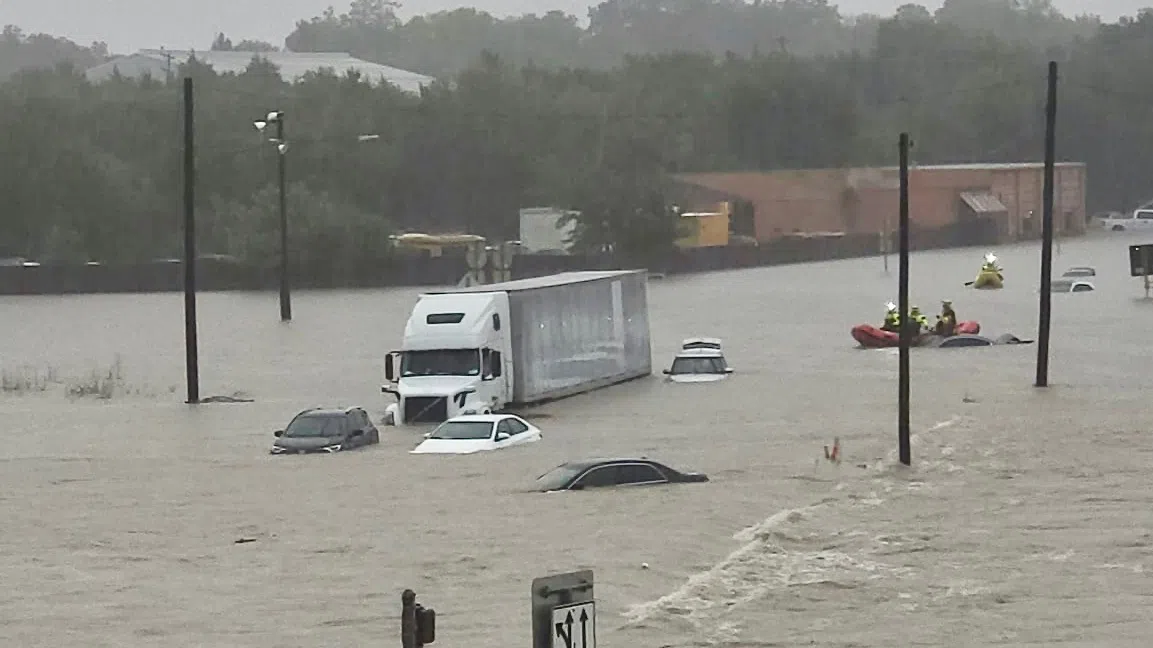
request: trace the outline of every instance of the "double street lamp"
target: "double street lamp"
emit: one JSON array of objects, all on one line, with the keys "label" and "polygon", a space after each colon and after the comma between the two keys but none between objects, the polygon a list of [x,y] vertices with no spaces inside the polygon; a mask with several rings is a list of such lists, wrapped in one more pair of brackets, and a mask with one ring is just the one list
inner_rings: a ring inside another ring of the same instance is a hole
[{"label": "double street lamp", "polygon": [[285,161],[288,145],[285,135],[285,117],[283,111],[270,111],[265,118],[254,122],[255,128],[262,133],[271,124],[276,124],[276,132],[274,137],[269,140],[276,144],[278,159],[279,221],[280,227],[280,288],[279,303],[281,320],[286,322],[291,320],[291,303],[289,282],[286,182],[286,168]]},{"label": "double street lamp", "polygon": [[[280,234],[280,290],[279,301],[281,320],[286,323],[292,319],[289,280],[287,207],[286,184],[286,167],[285,160],[289,145],[285,137],[285,115],[283,111],[269,111],[264,118],[253,122],[254,127],[263,134],[269,125],[275,125],[275,135],[268,140],[276,146],[278,157],[278,203]],[[377,134],[363,134],[356,137],[356,142],[367,142],[377,140],[381,137]]]}]

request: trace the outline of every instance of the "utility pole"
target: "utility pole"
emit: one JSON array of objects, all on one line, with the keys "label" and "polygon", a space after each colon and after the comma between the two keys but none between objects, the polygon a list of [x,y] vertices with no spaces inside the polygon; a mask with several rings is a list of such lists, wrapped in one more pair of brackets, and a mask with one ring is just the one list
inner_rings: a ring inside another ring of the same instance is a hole
[{"label": "utility pole", "polygon": [[900,462],[906,466],[911,465],[910,415],[910,349],[913,331],[909,317],[909,151],[911,144],[908,133],[901,133],[899,137],[899,315],[900,319],[899,338],[899,362],[898,425],[899,455]]},{"label": "utility pole", "polygon": [[184,180],[184,264],[184,298],[187,400],[188,404],[199,404],[198,344],[196,304],[196,251],[195,228],[195,192],[194,109],[193,78],[187,77],[183,80],[184,118],[184,158],[183,162]]},{"label": "utility pole", "polygon": [[291,306],[288,247],[288,230],[286,184],[286,165],[287,143],[285,138],[284,113],[278,112],[277,124],[278,178],[279,197],[280,243],[280,313],[282,321],[287,322],[292,320]]},{"label": "utility pole", "polygon": [[1058,65],[1056,61],[1050,61],[1048,68],[1048,84],[1047,91],[1042,214],[1042,244],[1039,313],[1038,348],[1035,387],[1048,387],[1048,373],[1050,338],[1051,308],[1051,283],[1054,228],[1053,219],[1055,184],[1054,179]]}]

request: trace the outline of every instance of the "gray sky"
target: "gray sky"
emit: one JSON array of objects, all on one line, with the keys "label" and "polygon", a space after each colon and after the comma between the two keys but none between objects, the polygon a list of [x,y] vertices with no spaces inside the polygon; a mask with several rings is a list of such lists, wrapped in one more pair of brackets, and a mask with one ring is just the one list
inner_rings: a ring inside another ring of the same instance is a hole
[{"label": "gray sky", "polygon": [[[67,37],[83,44],[98,40],[106,42],[115,53],[124,53],[141,48],[164,47],[179,49],[208,47],[215,33],[223,32],[233,39],[252,38],[280,45],[297,21],[319,14],[330,4],[341,10],[348,6],[347,0],[0,0],[0,24],[14,24],[29,32],[42,32]],[[584,17],[590,2],[586,0],[476,0],[472,5],[499,15],[541,12],[556,8]],[[1153,4],[1153,0],[1055,0],[1055,4],[1066,14],[1093,12],[1108,20],[1135,13],[1139,8]],[[844,13],[889,13],[909,0],[842,0],[837,3]],[[412,0],[404,3],[403,15],[423,13],[462,6],[458,0]],[[932,9],[938,8],[941,0],[925,0],[922,4]]]}]

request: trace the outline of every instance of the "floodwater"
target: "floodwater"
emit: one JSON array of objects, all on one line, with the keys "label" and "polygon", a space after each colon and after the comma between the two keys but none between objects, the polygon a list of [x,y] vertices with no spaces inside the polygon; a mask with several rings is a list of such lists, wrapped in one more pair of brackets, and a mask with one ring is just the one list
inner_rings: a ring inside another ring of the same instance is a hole
[{"label": "floodwater", "polygon": [[[1096,293],[1053,295],[1051,388],[1033,388],[1037,346],[913,351],[913,468],[896,466],[896,352],[858,350],[847,333],[854,323],[881,320],[885,302],[896,297],[896,258],[887,276],[878,258],[727,272],[651,281],[654,368],[666,365],[682,337],[721,336],[737,373],[720,384],[671,385],[655,377],[531,410],[546,436],[540,444],[479,456],[411,456],[421,430],[382,428],[382,445],[342,455],[271,457],[272,432],[306,406],[361,404],[378,417],[386,403],[379,390],[383,354],[396,346],[416,290],[297,293],[292,324],[279,323],[275,294],[205,294],[200,297],[202,396],[247,393],[255,403],[184,405],[181,296],[169,295],[0,298],[0,367],[8,384],[24,381],[34,390],[0,394],[0,646],[380,646],[397,641],[400,592],[409,587],[439,613],[437,645],[502,647],[530,642],[530,582],[539,575],[582,568],[595,569],[599,640],[603,646],[1147,646],[1153,625],[1148,572],[1153,569],[1153,498],[1148,485],[1153,449],[1144,375],[1153,358],[1148,323],[1153,307],[1126,270],[1129,235],[1102,235],[1063,244],[1053,266],[1096,265]],[[968,290],[983,250],[915,253],[911,263],[913,299],[929,312],[950,297],[961,319],[978,319],[987,333],[1036,337],[1039,249],[1036,244],[998,250],[1008,279],[1004,291]],[[711,475],[710,484],[551,494],[526,492],[534,477],[570,457],[641,454]],[[111,399],[67,396],[115,364],[122,376]],[[836,436],[845,460],[839,467],[821,459]]]}]

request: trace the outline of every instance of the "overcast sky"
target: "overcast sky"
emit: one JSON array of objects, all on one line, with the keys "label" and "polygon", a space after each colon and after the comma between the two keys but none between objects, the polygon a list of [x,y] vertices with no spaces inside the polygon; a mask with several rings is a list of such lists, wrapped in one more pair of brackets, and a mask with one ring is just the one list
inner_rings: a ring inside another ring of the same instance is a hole
[{"label": "overcast sky", "polygon": [[[331,4],[341,11],[348,6],[347,0],[0,0],[0,25],[14,24],[29,32],[43,32],[72,39],[83,44],[104,40],[115,53],[126,53],[137,49],[163,47],[174,49],[206,48],[216,32],[223,32],[233,39],[252,38],[280,45],[298,20],[316,16]],[[561,9],[582,17],[587,15],[588,0],[476,0],[472,5],[499,15],[516,14]],[[1135,14],[1140,7],[1153,5],[1153,0],[1053,0],[1066,14],[1095,13],[1108,20],[1115,20],[1118,16]],[[842,0],[837,3],[844,13],[889,13],[909,0]],[[402,14],[409,15],[459,7],[462,3],[451,0],[413,0],[404,3]],[[926,0],[921,3],[933,10],[940,5],[940,0]]]}]

